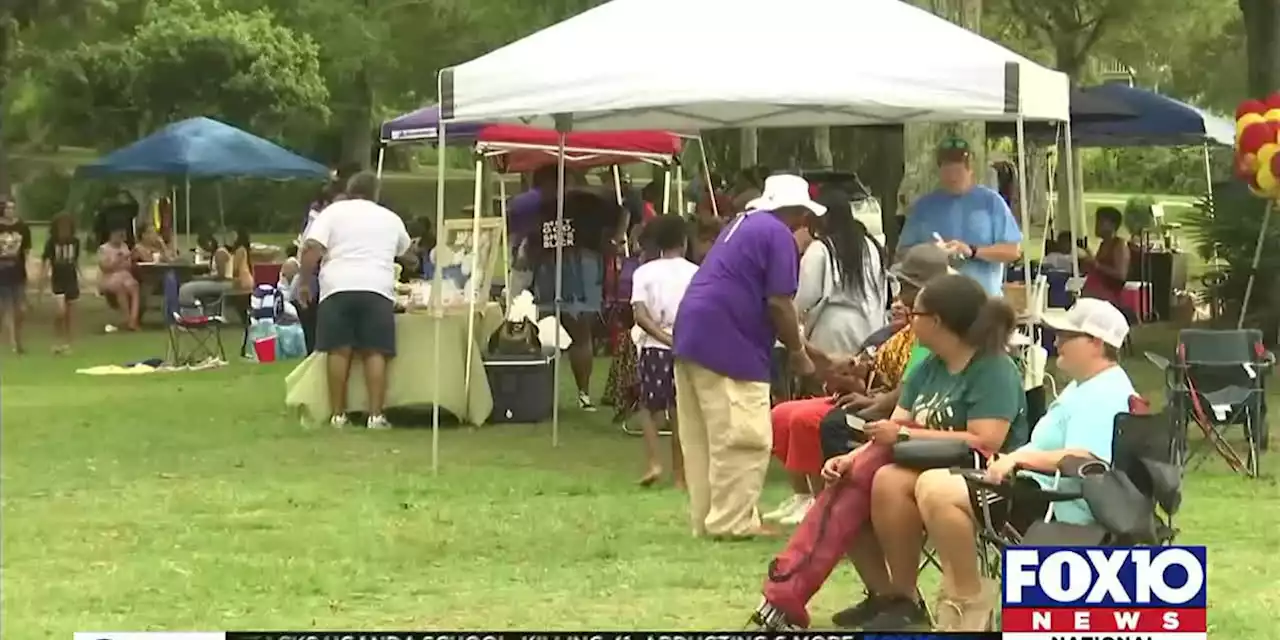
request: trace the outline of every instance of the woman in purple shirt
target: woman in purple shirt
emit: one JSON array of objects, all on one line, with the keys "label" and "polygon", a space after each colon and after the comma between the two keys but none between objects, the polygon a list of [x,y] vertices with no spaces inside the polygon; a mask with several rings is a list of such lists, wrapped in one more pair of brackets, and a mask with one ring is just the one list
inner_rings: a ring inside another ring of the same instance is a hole
[{"label": "woman in purple shirt", "polygon": [[682,299],[674,325],[675,378],[679,434],[683,449],[693,531],[697,536],[746,537],[763,533],[757,505],[769,461],[772,435],[770,416],[770,361],[775,341],[780,340],[791,353],[793,370],[802,376],[814,372],[814,364],[807,355],[793,299],[798,285],[799,253],[794,234],[810,215],[821,216],[827,209],[811,200],[808,183],[796,175],[776,175],[766,181],[763,195],[749,204],[746,211],[728,223],[708,253]]}]

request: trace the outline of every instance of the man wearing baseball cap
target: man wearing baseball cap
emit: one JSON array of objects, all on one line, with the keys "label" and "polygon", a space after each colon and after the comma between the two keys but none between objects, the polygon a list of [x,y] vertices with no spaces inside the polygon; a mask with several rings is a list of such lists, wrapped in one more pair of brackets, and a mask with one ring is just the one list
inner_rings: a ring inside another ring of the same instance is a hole
[{"label": "man wearing baseball cap", "polygon": [[678,429],[684,458],[692,524],[695,536],[746,537],[762,533],[760,517],[756,509],[770,457],[772,434],[770,411],[771,360],[774,343],[779,340],[790,352],[792,371],[799,375],[811,374],[815,368],[803,340],[793,299],[798,287],[799,254],[795,233],[809,216],[823,216],[827,209],[810,198],[808,182],[796,175],[773,175],[765,181],[762,195],[748,203],[746,210],[726,225],[692,279],[679,306],[673,328]]},{"label": "man wearing baseball cap", "polygon": [[1022,232],[1013,216],[1008,204],[995,190],[975,183],[970,144],[962,138],[952,136],[943,140],[937,148],[936,159],[939,170],[940,188],[918,199],[910,208],[899,240],[898,251],[903,251],[913,246],[928,243],[938,243],[959,262],[958,271],[978,281],[990,295],[1001,296],[1006,264],[1017,260],[1021,255]]},{"label": "man wearing baseball cap", "polygon": [[[1092,458],[1110,463],[1115,415],[1129,412],[1137,396],[1130,379],[1116,360],[1130,328],[1122,312],[1107,301],[1083,297],[1068,311],[1050,311],[1043,321],[1057,331],[1058,368],[1073,379],[1034,427],[1029,442],[1010,454],[996,458],[988,467],[987,477],[999,483],[1018,468],[1018,482],[1036,482],[1042,487],[1068,491],[1078,490],[1078,480],[1063,478],[1055,483],[1054,475],[1061,461],[1068,456]],[[997,584],[981,580],[973,545],[939,544],[937,548],[945,572],[935,631],[982,631],[999,601]],[[920,512],[931,541],[973,540],[975,524],[965,480],[944,469],[925,472],[917,482]],[[990,513],[1006,513],[1008,523],[1020,530],[1045,517],[1049,504],[1028,491],[1008,506],[992,503]],[[1095,520],[1084,500],[1053,503],[1053,520],[1083,526]]]}]

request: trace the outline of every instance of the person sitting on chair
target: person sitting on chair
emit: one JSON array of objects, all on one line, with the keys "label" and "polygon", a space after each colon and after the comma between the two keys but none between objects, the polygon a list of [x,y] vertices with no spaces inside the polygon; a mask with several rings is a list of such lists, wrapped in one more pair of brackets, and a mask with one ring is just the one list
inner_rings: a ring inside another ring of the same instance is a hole
[{"label": "person sitting on chair", "polygon": [[[989,481],[1001,483],[1018,468],[1016,481],[1047,489],[1071,490],[1077,481],[1066,477],[1055,488],[1053,475],[1064,458],[1075,456],[1110,462],[1115,415],[1130,411],[1130,400],[1136,395],[1130,378],[1117,362],[1120,349],[1130,328],[1123,314],[1107,301],[1083,298],[1068,311],[1051,310],[1043,320],[1057,331],[1058,368],[1073,379],[1034,427],[1029,443],[994,460],[985,471]],[[975,532],[975,520],[965,479],[942,468],[924,472],[916,484],[917,503],[928,535],[938,553],[943,574],[942,591],[934,610],[936,631],[986,631],[998,597],[998,586],[980,578]],[[1046,500],[1030,498],[991,503],[991,512],[1019,531],[1024,531],[1035,521],[1045,517],[1049,504]],[[1054,520],[1076,524],[1091,524],[1094,519],[1083,499],[1055,504]]]},{"label": "person sitting on chair", "polygon": [[908,251],[902,262],[891,268],[892,281],[897,292],[891,311],[893,318],[888,327],[869,336],[849,363],[834,363],[833,369],[854,369],[857,384],[828,383],[830,393],[826,396],[780,403],[772,409],[773,452],[788,471],[795,494],[762,518],[793,526],[802,520],[822,485],[820,474],[824,460],[848,453],[855,448],[847,419],[850,414],[862,420],[887,417],[897,403],[901,382],[910,370],[928,355],[928,350],[918,345],[908,316],[921,285],[929,279],[949,272],[948,257],[943,249],[934,245],[920,245]]},{"label": "person sitting on chair", "polygon": [[[1026,402],[1017,367],[1004,350],[1015,323],[1012,309],[999,298],[990,298],[977,281],[955,273],[931,278],[915,300],[910,322],[919,342],[931,352],[906,379],[891,418],[863,425],[867,443],[850,453],[827,460],[821,473],[831,483],[772,566],[764,591],[764,601],[752,619],[769,630],[808,625],[807,604],[846,551],[867,588],[867,598],[835,616],[837,626],[899,631],[928,624],[928,615],[917,599],[916,580],[924,533],[916,505],[918,470],[894,462],[894,444],[913,440],[960,442],[987,456],[1025,439]],[[841,513],[840,522],[825,522],[828,513]],[[865,528],[869,514],[872,530]],[[814,533],[825,528],[825,536]]]},{"label": "person sitting on chair", "polygon": [[172,261],[176,256],[176,252],[166,244],[155,227],[148,224],[141,229],[138,241],[133,250],[134,260],[139,263],[150,263]]},{"label": "person sitting on chair", "polygon": [[[139,283],[132,273],[133,262],[132,255],[127,243],[128,231],[123,228],[115,228],[109,233],[107,241],[98,248],[100,276],[99,289],[101,294],[113,299],[124,317],[122,325],[130,331],[138,330],[140,303],[140,292]],[[113,326],[108,324],[108,331],[114,331]]]},{"label": "person sitting on chair", "polygon": [[211,253],[211,273],[183,284],[179,290],[179,305],[185,309],[192,309],[203,303],[220,299],[225,295],[237,293],[249,294],[253,289],[254,285],[249,253],[250,242],[248,232],[243,229],[238,229],[233,242],[226,247],[218,247],[215,242],[202,248]]}]

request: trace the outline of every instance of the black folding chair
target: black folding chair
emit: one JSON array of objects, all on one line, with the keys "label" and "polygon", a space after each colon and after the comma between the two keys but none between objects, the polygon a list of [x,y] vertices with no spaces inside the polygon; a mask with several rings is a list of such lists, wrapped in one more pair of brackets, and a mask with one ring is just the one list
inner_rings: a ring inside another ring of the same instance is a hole
[{"label": "black folding chair", "polygon": [[[1225,460],[1232,470],[1253,477],[1258,477],[1261,452],[1268,448],[1269,436],[1266,422],[1265,379],[1275,365],[1275,356],[1265,348],[1261,331],[1255,329],[1233,330],[1188,330],[1180,331],[1174,361],[1149,352],[1145,356],[1166,374],[1166,390],[1170,410],[1183,425],[1178,446],[1187,464],[1196,459],[1210,446]],[[1228,431],[1231,426],[1240,426],[1243,432],[1245,450],[1243,455],[1228,441]],[[1200,428],[1205,438],[1194,447],[1190,446],[1187,438],[1188,418]]]},{"label": "black folding chair", "polygon": [[165,362],[175,366],[193,365],[212,359],[227,361],[220,333],[220,329],[225,322],[222,314],[223,303],[221,298],[193,308],[183,308],[179,299],[177,275],[172,271],[168,271],[163,278],[165,319],[168,341]]},{"label": "black folding chair", "polygon": [[[970,504],[975,517],[980,568],[987,578],[998,580],[1002,578],[1001,549],[1011,545],[1046,546],[1071,546],[1136,545],[1163,546],[1172,544],[1178,533],[1173,521],[1181,505],[1183,467],[1179,441],[1185,428],[1174,413],[1166,412],[1148,415],[1118,414],[1113,423],[1112,459],[1110,464],[1091,458],[1067,458],[1060,464],[1052,489],[1044,489],[1032,481],[1012,474],[1002,484],[988,482],[980,471],[955,470],[964,476],[969,489]],[[1142,534],[1121,533],[1109,528],[1105,522],[1082,525],[1054,521],[1055,503],[1084,499],[1082,488],[1062,486],[1065,478],[1081,479],[1088,475],[1112,472],[1123,474],[1143,498],[1144,508],[1131,515]],[[1028,525],[1011,520],[1018,504],[1028,500],[1047,502],[1049,506],[1043,518]]]}]

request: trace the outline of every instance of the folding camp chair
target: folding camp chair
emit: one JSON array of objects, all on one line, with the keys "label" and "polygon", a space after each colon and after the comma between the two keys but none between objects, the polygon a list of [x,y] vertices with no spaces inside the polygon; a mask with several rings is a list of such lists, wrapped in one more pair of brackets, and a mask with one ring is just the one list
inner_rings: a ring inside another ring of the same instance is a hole
[{"label": "folding camp chair", "polygon": [[[1255,478],[1259,472],[1260,455],[1269,445],[1266,420],[1265,379],[1275,364],[1275,356],[1265,349],[1261,331],[1253,329],[1238,330],[1184,330],[1179,333],[1175,362],[1149,352],[1145,356],[1166,374],[1166,393],[1174,417],[1184,425],[1178,443],[1187,464],[1204,452],[1207,443],[1235,470]],[[1229,427],[1238,425],[1243,429],[1246,450],[1243,457],[1226,438]],[[1205,437],[1194,449],[1188,445],[1186,418],[1197,424]]]},{"label": "folding camp chair", "polygon": [[225,321],[222,315],[222,299],[205,303],[198,303],[194,308],[183,308],[179,298],[179,281],[176,273],[171,270],[164,275],[163,282],[165,319],[168,337],[168,343],[165,360],[168,364],[176,366],[197,364],[210,359],[227,360],[221,339],[220,330]]},{"label": "folding camp chair", "polygon": [[[1049,489],[1043,489],[1026,479],[1017,479],[1013,473],[1001,484],[990,483],[979,473],[960,471],[969,487],[970,504],[975,517],[980,568],[988,578],[998,580],[1002,578],[1001,549],[1011,545],[1042,546],[1163,546],[1172,544],[1179,532],[1173,522],[1181,504],[1182,459],[1178,443],[1185,428],[1176,414],[1168,410],[1157,414],[1118,414],[1113,423],[1112,459],[1110,464],[1091,458],[1069,458],[1062,461]],[[1083,499],[1084,491],[1078,486],[1066,486],[1065,478],[1079,479],[1091,474],[1112,472],[1124,475],[1141,496],[1143,507],[1132,514],[1132,521],[1140,526],[1130,528],[1130,532],[1119,533],[1100,521],[1088,526],[1054,521],[1055,503]],[[1021,530],[1009,520],[1015,505],[1024,499],[1050,503],[1045,516]]]}]

